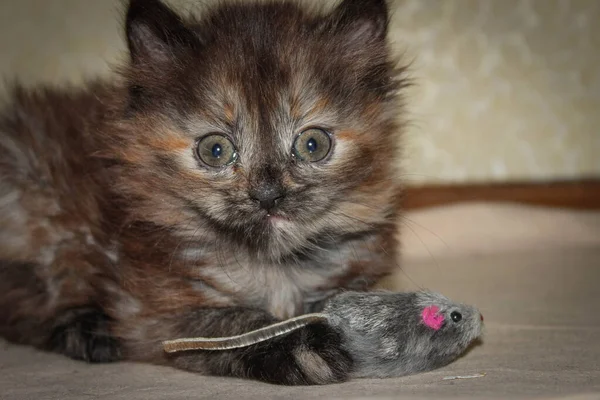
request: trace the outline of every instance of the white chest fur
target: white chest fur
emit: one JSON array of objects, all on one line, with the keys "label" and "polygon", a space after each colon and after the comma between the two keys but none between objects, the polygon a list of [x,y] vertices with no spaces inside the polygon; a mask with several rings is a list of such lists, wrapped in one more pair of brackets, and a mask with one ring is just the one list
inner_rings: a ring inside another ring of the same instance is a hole
[{"label": "white chest fur", "polygon": [[[215,263],[210,268],[198,267],[193,274],[200,279],[205,279],[212,283],[226,293],[230,293],[241,305],[252,306],[267,310],[277,318],[286,319],[303,313],[306,303],[318,301],[333,293],[336,289],[331,287],[332,279],[345,273],[348,267],[348,254],[337,253],[328,257],[321,258],[318,263],[297,264],[291,265],[285,264],[281,265],[267,262],[260,263],[247,261],[249,259],[238,254],[228,256],[222,255],[214,259]],[[191,254],[188,249],[187,256]],[[195,255],[199,254],[197,249]]]}]

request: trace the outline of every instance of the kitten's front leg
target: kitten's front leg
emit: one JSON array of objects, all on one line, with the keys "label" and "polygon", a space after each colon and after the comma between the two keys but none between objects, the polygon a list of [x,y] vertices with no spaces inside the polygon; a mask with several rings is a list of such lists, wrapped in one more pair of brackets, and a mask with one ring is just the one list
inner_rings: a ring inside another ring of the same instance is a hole
[{"label": "kitten's front leg", "polygon": [[311,324],[289,334],[277,338],[240,349],[211,351],[204,350],[167,354],[163,352],[161,341],[187,337],[220,337],[237,335],[272,324],[278,321],[264,311],[246,308],[216,308],[214,309],[198,309],[185,314],[158,317],[154,316],[127,322],[117,328],[124,339],[125,352],[128,358],[141,361],[166,364],[182,369],[209,375],[217,375],[256,379],[272,383],[291,385],[309,385],[334,383],[346,380],[350,373],[352,361],[348,353],[342,349],[340,334],[326,324],[322,323]]}]

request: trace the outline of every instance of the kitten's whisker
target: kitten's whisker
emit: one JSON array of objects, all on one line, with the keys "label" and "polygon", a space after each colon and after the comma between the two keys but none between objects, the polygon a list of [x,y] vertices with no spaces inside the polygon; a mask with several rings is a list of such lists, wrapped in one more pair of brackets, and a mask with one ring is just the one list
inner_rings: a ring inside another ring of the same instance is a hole
[{"label": "kitten's whisker", "polygon": [[[404,224],[404,226],[405,226],[411,230],[411,231],[417,238],[421,243],[426,250],[429,255],[434,262],[436,266],[437,269],[440,270],[440,267],[438,261],[429,248],[426,244],[413,228],[408,224]],[[405,222],[407,221],[402,221]]]},{"label": "kitten's whisker", "polygon": [[[178,243],[175,248],[171,254],[168,266],[169,273],[172,269],[172,265],[175,257],[180,255],[178,254],[180,246],[188,239],[186,237],[179,239]],[[199,224],[198,226],[192,235],[192,239],[196,234],[197,232],[201,227]],[[193,218],[189,219],[192,220],[192,219]],[[186,250],[187,252],[187,247]]]},{"label": "kitten's whisker", "polygon": [[231,253],[233,254],[234,260],[236,264],[237,264],[239,268],[243,270],[244,268],[244,267],[240,262],[237,256],[237,251],[232,251]]},{"label": "kitten's whisker", "polygon": [[227,269],[224,260],[222,253],[221,240],[220,241],[218,236],[215,241],[216,249],[216,260],[218,265],[222,271],[223,271],[230,281],[236,285],[238,285],[238,282],[232,278]]},{"label": "kitten's whisker", "polygon": [[334,215],[336,215],[344,217],[348,219],[350,219],[359,223],[366,226],[368,228],[372,227],[375,223],[373,223],[367,222],[357,217],[352,216],[345,213],[341,211],[337,210],[337,211],[331,213]]},{"label": "kitten's whisker", "polygon": [[[339,260],[339,264],[341,269],[343,269],[344,265],[344,261],[343,259],[341,250],[339,246],[338,240],[332,235],[327,233],[326,236],[329,238],[336,248]],[[332,222],[335,224],[335,223],[333,220]]]},{"label": "kitten's whisker", "polygon": [[[415,282],[406,271],[400,264],[398,258],[399,257],[392,257],[394,261],[395,266],[415,287],[421,290],[425,289],[420,285]],[[385,248],[380,244],[379,246],[384,253],[384,254],[389,255],[389,254]]]},{"label": "kitten's whisker", "polygon": [[202,227],[200,224],[189,239],[188,239],[186,247],[184,251],[183,264],[186,268],[193,262],[197,262],[201,260],[201,256],[196,259],[189,256],[189,251],[192,246],[197,247],[201,247],[205,245],[205,241],[204,239],[207,234],[207,230],[203,230],[200,236],[201,237],[197,237],[198,231]]},{"label": "kitten's whisker", "polygon": [[440,236],[431,230],[411,219],[405,216],[401,215],[399,218],[401,219],[401,222],[409,222],[416,225],[422,229],[426,230],[429,233],[434,236],[439,240],[445,245],[447,249],[450,249],[450,247],[446,241]]},{"label": "kitten's whisker", "polygon": [[[429,229],[401,214],[398,218],[399,218],[400,222],[408,228],[417,238],[421,242],[423,246],[429,254],[432,259],[435,263],[438,269],[440,268],[439,263],[423,239],[418,234],[414,228],[409,225],[409,223],[415,224],[428,232],[433,235],[438,239],[448,248],[449,248],[448,244],[438,235]],[[365,204],[353,201],[351,201],[346,204],[353,204],[363,206],[377,211],[377,209]],[[339,213],[343,214],[345,217],[353,219],[366,224],[367,223],[359,219],[348,215],[342,212]]]},{"label": "kitten's whisker", "polygon": [[344,204],[361,206],[373,211],[380,212],[383,210],[380,208],[374,207],[371,205],[366,204],[359,202],[351,200],[347,201],[344,201]]},{"label": "kitten's whisker", "polygon": [[[408,278],[409,281],[418,288],[423,288],[415,282],[402,267],[396,257],[394,257],[394,263],[397,269]],[[345,217],[359,222],[365,225],[371,225],[357,217],[350,216],[342,212],[337,211],[339,214]],[[379,244],[380,249],[388,256],[388,253],[383,246]],[[439,266],[438,262],[430,251],[430,254],[438,266],[439,269]],[[429,250],[425,244],[417,234],[417,236],[419,239],[427,249],[429,252]],[[367,245],[367,250],[371,252],[372,251]],[[409,225],[409,229],[412,229]],[[413,234],[415,233],[413,229]],[[365,240],[364,238],[360,240]],[[369,254],[372,255],[372,253]]]},{"label": "kitten's whisker", "polygon": [[[349,244],[351,248],[351,252],[353,253],[354,257],[357,262],[360,262],[360,257],[359,259],[358,253],[355,248],[352,242],[347,243]],[[342,230],[342,226],[336,221],[332,218],[328,218],[328,221],[332,224],[336,226],[339,230]]]},{"label": "kitten's whisker", "polygon": [[[176,228],[172,227],[158,227],[158,225],[156,231],[160,231],[162,230],[164,232],[162,236],[160,236],[154,244],[154,247],[157,247],[162,240],[170,233]],[[184,211],[184,209],[180,209],[177,215],[178,220],[176,221],[174,225],[178,225],[182,222],[186,220],[184,217],[179,221],[179,217],[182,217],[182,215]],[[187,228],[193,219],[194,218],[189,218],[186,226],[186,230]]]}]

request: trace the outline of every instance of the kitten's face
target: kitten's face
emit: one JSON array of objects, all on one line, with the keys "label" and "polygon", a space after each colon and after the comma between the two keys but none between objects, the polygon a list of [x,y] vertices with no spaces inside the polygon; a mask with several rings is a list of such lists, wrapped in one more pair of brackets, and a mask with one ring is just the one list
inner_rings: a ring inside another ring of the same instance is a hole
[{"label": "kitten's face", "polygon": [[388,57],[385,39],[387,14],[384,1],[346,1],[329,15],[314,16],[291,4],[225,6],[207,14],[203,20],[185,25],[160,2],[133,0],[128,16],[128,37],[133,61],[129,77],[131,91],[129,124],[136,132],[122,150],[130,171],[129,191],[144,202],[145,218],[170,227],[180,236],[237,243],[259,256],[278,259],[294,251],[310,249],[317,241],[376,228],[390,216],[396,188],[393,180],[396,161],[396,94],[398,84]]}]

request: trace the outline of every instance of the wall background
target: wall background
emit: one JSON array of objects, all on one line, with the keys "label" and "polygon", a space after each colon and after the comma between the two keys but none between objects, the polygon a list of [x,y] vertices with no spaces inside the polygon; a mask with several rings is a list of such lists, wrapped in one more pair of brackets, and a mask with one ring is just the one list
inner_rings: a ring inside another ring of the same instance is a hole
[{"label": "wall background", "polygon": [[[392,38],[396,48],[406,54],[406,59],[414,60],[412,74],[419,85],[410,89],[410,101],[405,166],[408,182],[417,183],[529,180],[600,176],[600,22],[600,0],[393,0]],[[124,46],[121,35],[121,0],[0,0],[0,75],[6,78],[18,77],[27,84],[42,82],[80,82],[83,77],[107,73],[111,65],[123,58]],[[177,7],[194,8],[194,0],[171,0]]]}]

